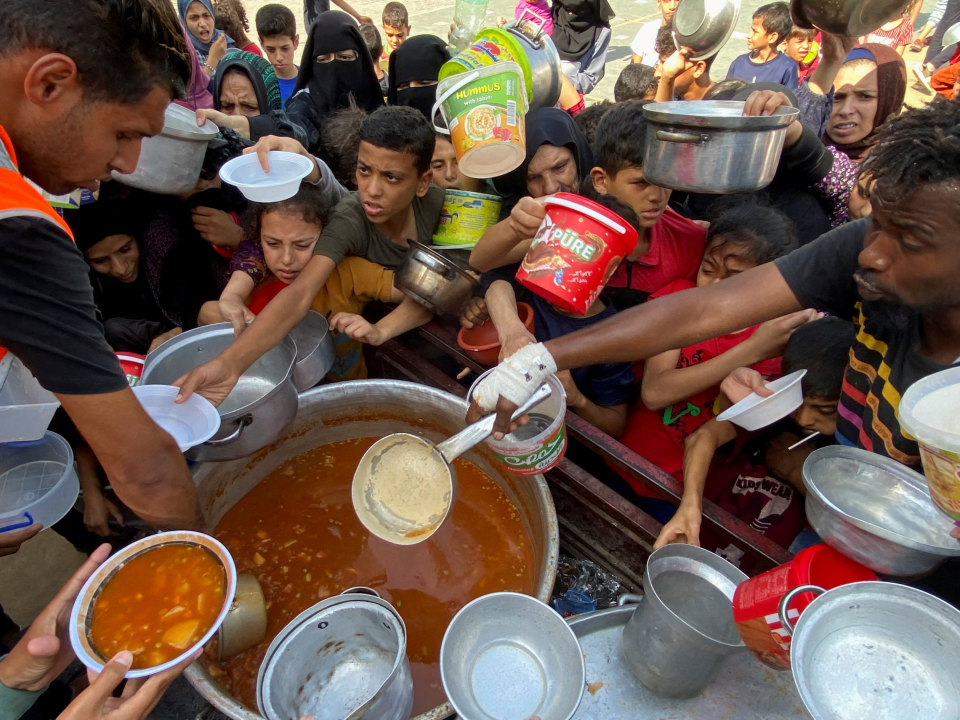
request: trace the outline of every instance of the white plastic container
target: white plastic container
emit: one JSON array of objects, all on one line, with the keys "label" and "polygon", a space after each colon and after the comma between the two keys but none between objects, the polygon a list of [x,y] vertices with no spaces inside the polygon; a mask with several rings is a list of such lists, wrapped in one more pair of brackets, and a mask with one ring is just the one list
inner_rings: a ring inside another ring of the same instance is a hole
[{"label": "white plastic container", "polygon": [[59,521],[73,506],[79,494],[79,483],[75,468],[73,452],[69,444],[60,436],[47,431],[40,440],[32,442],[0,444],[0,533],[17,531],[36,523],[42,523],[45,529]]},{"label": "white plastic container", "polygon": [[918,441],[924,472],[933,500],[940,509],[960,525],[960,366],[933,374],[915,383],[907,389],[902,398],[898,413],[903,430]]},{"label": "white plastic container", "polygon": [[227,162],[220,170],[220,176],[223,181],[238,188],[247,199],[256,202],[277,202],[291,198],[298,192],[301,181],[311,173],[315,167],[314,161],[299,154],[281,151],[271,151],[268,155],[270,172],[265,174],[255,153],[242,155]]},{"label": "white plastic container", "polygon": [[217,409],[205,398],[195,393],[182,404],[173,402],[179,392],[179,388],[165,385],[140,385],[133,388],[133,391],[150,417],[164,430],[174,438],[183,452],[210,439],[220,428],[221,420]]},{"label": "white plastic container", "polygon": [[0,388],[0,442],[36,441],[42,439],[56,410],[60,404],[54,394],[44,389],[19,359],[8,354],[0,362],[10,364],[6,380]]},{"label": "white plastic container", "polygon": [[803,398],[801,381],[807,372],[804,368],[765,385],[774,392],[773,396],[761,397],[754,392],[722,413],[717,419],[721,421],[729,421],[749,431],[760,430],[788,416],[803,404]]}]

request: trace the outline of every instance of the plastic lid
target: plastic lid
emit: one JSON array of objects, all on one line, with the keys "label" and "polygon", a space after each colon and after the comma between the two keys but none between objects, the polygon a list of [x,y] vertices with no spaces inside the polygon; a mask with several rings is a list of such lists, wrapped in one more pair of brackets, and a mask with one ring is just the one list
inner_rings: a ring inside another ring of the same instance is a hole
[{"label": "plastic lid", "polygon": [[[952,433],[948,428],[950,423],[955,422],[958,415],[954,404],[960,393],[960,367],[954,367],[928,376],[912,384],[903,395],[898,411],[898,416],[902,429],[915,439],[927,445],[943,450],[957,451],[960,447],[960,434]],[[930,415],[935,403],[939,404],[938,399],[932,396],[938,392],[942,393],[942,402],[952,408],[953,412],[945,413],[943,418],[945,425],[936,422],[937,418]]]}]

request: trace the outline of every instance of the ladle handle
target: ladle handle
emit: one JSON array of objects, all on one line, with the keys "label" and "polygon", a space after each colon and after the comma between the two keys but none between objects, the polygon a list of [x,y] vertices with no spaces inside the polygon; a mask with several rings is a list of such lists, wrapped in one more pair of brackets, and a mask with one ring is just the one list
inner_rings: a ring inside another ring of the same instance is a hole
[{"label": "ladle handle", "polygon": [[[436,447],[448,464],[490,436],[493,432],[496,415],[491,413],[479,421],[469,426],[459,433],[439,444]],[[544,382],[533,394],[530,398],[513,413],[511,421],[517,420],[537,405],[551,396],[552,392],[550,385]]]}]

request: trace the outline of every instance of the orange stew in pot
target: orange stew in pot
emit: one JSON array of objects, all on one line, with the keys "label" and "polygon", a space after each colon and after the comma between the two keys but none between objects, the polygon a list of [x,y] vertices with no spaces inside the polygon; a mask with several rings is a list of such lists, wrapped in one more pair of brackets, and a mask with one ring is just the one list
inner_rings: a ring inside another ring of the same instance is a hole
[{"label": "orange stew in pot", "polygon": [[147,551],[126,562],[107,582],[94,601],[90,629],[90,639],[103,658],[108,660],[122,650],[128,650],[134,654],[133,669],[155,667],[172,660],[197,643],[215,622],[223,607],[226,581],[224,569],[217,558],[203,547],[179,543],[163,545]]}]

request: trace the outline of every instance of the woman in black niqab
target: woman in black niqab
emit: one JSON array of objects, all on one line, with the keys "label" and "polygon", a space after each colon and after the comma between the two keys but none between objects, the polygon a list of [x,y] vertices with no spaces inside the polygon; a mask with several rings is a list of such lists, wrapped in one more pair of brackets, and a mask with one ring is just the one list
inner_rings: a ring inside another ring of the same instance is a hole
[{"label": "woman in black niqab", "polygon": [[406,40],[389,57],[389,74],[388,104],[414,107],[422,112],[432,122],[432,109],[436,99],[437,84],[441,67],[451,58],[446,45],[440,38],[432,35],[417,35]]}]

